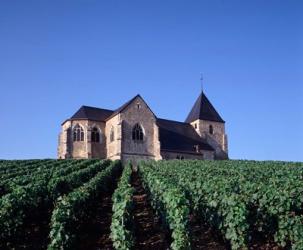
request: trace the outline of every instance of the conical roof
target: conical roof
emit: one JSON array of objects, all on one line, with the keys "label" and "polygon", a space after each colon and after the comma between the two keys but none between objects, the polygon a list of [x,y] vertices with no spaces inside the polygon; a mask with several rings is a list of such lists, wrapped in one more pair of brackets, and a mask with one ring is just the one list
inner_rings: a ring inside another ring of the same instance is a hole
[{"label": "conical roof", "polygon": [[211,121],[220,122],[224,123],[225,122],[218,113],[206,96],[203,91],[202,91],[191,110],[185,121],[185,122],[190,123],[196,120],[206,120]]}]

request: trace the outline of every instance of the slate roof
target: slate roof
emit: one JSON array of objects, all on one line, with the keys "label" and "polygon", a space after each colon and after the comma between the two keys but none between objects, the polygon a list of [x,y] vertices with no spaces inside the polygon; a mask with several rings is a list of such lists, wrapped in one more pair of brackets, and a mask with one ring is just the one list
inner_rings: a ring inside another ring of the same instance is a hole
[{"label": "slate roof", "polygon": [[[117,109],[115,110],[110,110],[87,106],[81,106],[81,108],[69,119],[71,120],[84,119],[99,121],[106,121],[113,117],[124,110],[126,108],[138,97],[140,97],[143,101],[143,99],[138,93],[137,95],[125,103]],[[151,109],[148,107],[151,111],[153,113]]]},{"label": "slate roof", "polygon": [[113,112],[106,120],[108,120],[124,110],[127,106],[133,102],[136,98],[140,96],[141,95],[137,95],[125,103]]},{"label": "slate roof", "polygon": [[[137,95],[128,101],[113,112],[106,120],[108,120],[124,110],[138,97],[140,97],[144,102],[144,100],[138,93]],[[145,103],[150,111],[152,112],[155,117],[156,117],[156,116],[147,104]]]},{"label": "slate roof", "polygon": [[202,91],[195,103],[185,121],[185,122],[190,123],[198,119],[211,121],[220,122],[224,123],[225,122],[221,117],[203,92]]},{"label": "slate roof", "polygon": [[[199,145],[201,150],[205,150],[214,151],[212,147],[198,135],[194,128],[187,122],[181,122],[164,119],[157,118],[157,124],[159,128],[159,138],[161,145],[161,150],[180,152],[195,154],[201,154],[196,152],[195,145]],[[136,96],[124,104],[116,110],[110,110],[87,106],[83,106],[68,120],[75,120],[84,119],[98,121],[106,121],[117,114],[121,112],[136,99],[140,95],[136,95]],[[194,106],[189,116],[191,118],[197,113],[196,109],[202,107],[199,105],[200,99],[202,99],[201,104],[206,103],[208,111],[209,109],[213,115],[214,111],[220,119],[221,118],[210,103],[204,94],[202,93],[199,97]]]},{"label": "slate roof", "polygon": [[176,151],[180,152],[197,153],[194,147],[195,145],[199,145],[200,149],[214,151],[212,147],[202,139],[200,137],[192,126],[188,123],[187,123],[157,118],[157,124],[159,128],[159,137],[161,145],[161,150]]},{"label": "slate roof", "polygon": [[97,121],[105,121],[108,117],[112,115],[114,111],[106,109],[104,109],[93,107],[85,106],[81,106],[81,108],[69,119],[72,120],[83,119],[87,119]]}]

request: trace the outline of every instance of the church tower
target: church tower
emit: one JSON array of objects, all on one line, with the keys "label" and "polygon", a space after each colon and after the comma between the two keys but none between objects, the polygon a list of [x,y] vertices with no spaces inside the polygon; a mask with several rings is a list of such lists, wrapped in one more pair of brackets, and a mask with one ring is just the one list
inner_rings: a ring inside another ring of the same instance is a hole
[{"label": "church tower", "polygon": [[225,121],[221,117],[208,99],[203,91],[202,91],[191,110],[185,121],[186,123],[190,123],[194,128],[201,138],[202,138],[215,149],[215,159],[228,159],[228,149],[227,136],[225,133]]}]

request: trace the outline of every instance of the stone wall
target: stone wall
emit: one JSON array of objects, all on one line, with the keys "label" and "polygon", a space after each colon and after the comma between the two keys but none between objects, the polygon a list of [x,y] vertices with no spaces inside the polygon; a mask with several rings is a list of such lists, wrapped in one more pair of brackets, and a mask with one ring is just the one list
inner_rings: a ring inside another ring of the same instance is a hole
[{"label": "stone wall", "polygon": [[[113,117],[106,122],[105,130],[107,150],[107,158],[112,160],[121,159],[121,150],[122,130],[122,123],[120,115],[121,114],[117,114],[117,115]],[[112,128],[114,132],[114,139],[112,142],[110,139],[110,135]]]},{"label": "stone wall", "polygon": [[[160,145],[158,133],[158,127],[156,124],[156,118],[142,98],[138,97],[125,109],[121,113],[121,120],[123,121],[122,132],[123,133],[122,148],[123,160],[130,159],[134,160],[145,159],[161,159],[160,150]],[[138,123],[143,130],[143,141],[134,141],[132,138],[132,133],[133,127]]]},{"label": "stone wall", "polygon": [[[69,145],[71,148],[71,152],[72,158],[78,159],[85,158],[89,158],[87,140],[88,131],[87,133],[88,120],[74,120],[72,121],[71,122],[71,144]],[[78,124],[83,128],[84,132],[84,141],[73,141],[73,131],[74,127]]]},{"label": "stone wall", "polygon": [[133,154],[127,155],[129,154],[123,154],[121,159],[123,164],[125,164],[130,161],[131,162],[133,166],[137,166],[137,165],[140,160],[147,160],[154,159],[149,156],[137,155]]},{"label": "stone wall", "polygon": [[154,153],[154,159],[156,160],[160,160],[162,159],[161,150],[161,146],[159,138],[159,128],[155,122],[154,125],[154,135],[153,139]]},{"label": "stone wall", "polygon": [[[215,158],[218,159],[224,159],[228,158],[228,149],[227,136],[225,133],[225,125],[224,123],[209,121],[201,120],[197,120],[191,123],[191,124],[195,129],[199,135],[203,138],[215,149],[216,153]],[[213,133],[212,135],[209,131],[210,124],[213,128]]]},{"label": "stone wall", "polygon": [[71,158],[70,145],[70,136],[71,132],[70,130],[71,126],[71,122],[70,121],[66,121],[61,127],[61,132],[59,133],[58,142],[58,147],[57,154],[59,159],[62,159]]},{"label": "stone wall", "polygon": [[185,158],[183,159],[195,159],[204,160],[202,159],[213,160],[214,158],[214,153],[213,151],[209,151],[203,150],[202,149],[201,154],[192,154],[188,153],[176,152],[162,150],[161,153],[163,159],[168,160],[173,160],[181,157],[181,156]]},{"label": "stone wall", "polygon": [[[68,120],[62,124],[59,136],[57,157],[62,159],[69,158],[97,158],[101,159],[106,158],[113,160],[120,159],[124,162],[129,160],[136,162],[141,159],[152,159],[156,160],[167,159],[175,159],[182,156],[186,159],[224,159],[228,158],[228,149],[227,136],[225,133],[225,123],[200,120],[191,123],[197,133],[209,143],[216,151],[202,151],[201,154],[176,152],[162,151],[159,139],[159,129],[156,123],[156,117],[142,98],[138,95],[126,108],[105,122],[100,122],[82,119],[76,120]],[[143,141],[134,141],[132,138],[132,132],[133,128],[137,123],[142,127],[144,134]],[[83,128],[84,134],[84,141],[73,142],[73,128],[78,124]],[[99,128],[101,142],[91,142],[91,132],[94,127]],[[110,135],[112,128],[114,132],[114,140],[110,141]],[[213,134],[209,134],[209,126],[213,125]]]},{"label": "stone wall", "polygon": [[[66,121],[62,126],[61,131],[59,135],[58,154],[58,158],[62,159],[71,158],[81,159],[82,158],[97,158],[102,159],[106,158],[106,139],[104,135],[105,127],[105,122],[97,122],[86,120],[74,120],[72,121]],[[84,136],[84,141],[73,141],[73,128],[78,124],[83,128]],[[93,127],[99,128],[101,137],[101,142],[97,143],[91,142],[91,131]]]},{"label": "stone wall", "polygon": [[[119,159],[153,159],[157,160],[161,159],[158,127],[156,124],[156,118],[142,98],[138,97],[121,112],[107,120],[106,123],[102,122],[97,122],[86,120],[75,120],[64,123],[59,137],[58,158],[107,158],[112,160]],[[77,142],[73,142],[72,137],[72,131],[68,137],[68,129],[72,130],[78,123],[84,130],[84,141]],[[137,123],[142,127],[144,135],[143,141],[134,141],[132,138],[132,132],[133,128]],[[101,131],[102,138],[101,143],[97,143],[91,142],[91,132],[94,126],[97,126]],[[114,141],[110,140],[111,129],[114,131]]]},{"label": "stone wall", "polygon": [[[88,134],[87,138],[88,150],[88,157],[91,158],[105,159],[107,155],[106,148],[105,126],[105,122],[89,121],[88,122],[88,128],[87,126]],[[91,139],[91,133],[93,128],[97,128],[100,136],[100,142],[92,142]]]}]

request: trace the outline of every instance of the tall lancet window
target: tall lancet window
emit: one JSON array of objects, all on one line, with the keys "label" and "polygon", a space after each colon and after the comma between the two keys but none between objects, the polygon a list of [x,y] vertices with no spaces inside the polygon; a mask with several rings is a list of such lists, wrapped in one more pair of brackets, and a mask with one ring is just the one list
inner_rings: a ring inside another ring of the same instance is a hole
[{"label": "tall lancet window", "polygon": [[84,141],[84,131],[82,127],[78,124],[74,127],[73,132],[73,141]]},{"label": "tall lancet window", "polygon": [[135,141],[143,141],[143,131],[141,126],[137,123],[133,128],[132,133],[132,139]]},{"label": "tall lancet window", "polygon": [[91,135],[91,141],[93,142],[100,143],[100,133],[98,129],[99,128],[94,127],[92,130]]}]

